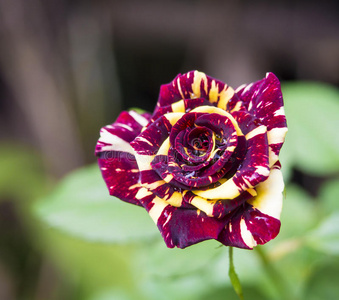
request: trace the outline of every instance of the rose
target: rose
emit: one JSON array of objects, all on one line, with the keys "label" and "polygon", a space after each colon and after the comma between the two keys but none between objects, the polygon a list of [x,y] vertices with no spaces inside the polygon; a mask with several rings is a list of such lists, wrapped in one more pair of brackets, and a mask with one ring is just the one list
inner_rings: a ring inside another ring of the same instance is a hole
[{"label": "rose", "polygon": [[153,115],[131,111],[121,113],[116,122],[101,129],[101,136],[96,147],[96,153],[101,171],[110,193],[124,201],[144,207],[157,225],[168,247],[176,247],[183,248],[207,239],[215,239],[228,246],[251,249],[258,244],[263,244],[274,238],[280,230],[280,214],[282,206],[282,194],[284,186],[278,156],[287,130],[280,84],[276,76],[269,72],[265,78],[252,84],[241,86],[235,91],[229,86],[198,71],[193,71],[186,74],[177,76],[171,83],[161,86],[159,98]]}]

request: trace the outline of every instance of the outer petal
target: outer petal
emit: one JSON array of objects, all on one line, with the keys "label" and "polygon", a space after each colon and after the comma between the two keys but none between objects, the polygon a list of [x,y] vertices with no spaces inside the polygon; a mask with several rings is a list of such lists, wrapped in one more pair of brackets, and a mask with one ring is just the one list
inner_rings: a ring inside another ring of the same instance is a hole
[{"label": "outer petal", "polygon": [[110,195],[117,197],[122,200],[133,204],[140,205],[139,201],[134,197],[140,188],[140,184],[138,183],[139,177],[139,171],[134,156],[130,154],[125,152],[112,151],[110,152],[105,152],[100,154],[98,159],[98,163],[103,177],[105,181],[109,191]]},{"label": "outer petal", "polygon": [[169,205],[163,200],[155,196],[155,195],[143,188],[139,192],[136,196],[149,213],[154,222],[156,223],[163,237],[167,247],[171,248],[175,247],[184,248],[202,241],[210,239],[216,239],[223,228],[225,223],[223,219],[219,219],[207,217],[205,213],[201,212],[200,210],[179,208]]},{"label": "outer petal", "polygon": [[282,177],[281,171],[277,169],[273,169],[268,179],[262,183],[258,185],[257,190],[258,195],[245,203],[245,205],[237,210],[225,227],[218,238],[220,242],[226,245],[242,248],[252,249],[254,247],[258,244],[264,244],[277,236],[280,229],[280,222],[279,220],[282,207],[282,202],[284,185]]},{"label": "outer petal", "polygon": [[124,201],[139,205],[139,201],[134,198],[140,187],[139,181],[139,170],[135,159],[133,150],[129,142],[135,138],[140,132],[143,127],[147,124],[151,117],[149,114],[139,114],[134,111],[122,112],[119,116],[116,122],[111,125],[103,127],[100,132],[100,137],[97,143],[95,151],[102,174],[111,195],[115,196]]},{"label": "outer petal", "polygon": [[234,94],[233,89],[229,87],[224,83],[206,75],[204,73],[196,71],[192,71],[182,75],[180,73],[172,82],[161,86],[159,98],[155,112],[161,107],[170,105],[173,103],[183,99],[188,99],[203,98],[207,100],[212,104],[225,110],[227,102],[231,99]]},{"label": "outer petal", "polygon": [[236,107],[227,106],[229,110],[245,110],[259,119],[267,128],[268,141],[270,148],[270,168],[278,160],[278,156],[286,135],[287,131],[286,119],[284,110],[282,93],[279,80],[277,78],[273,73],[267,73],[266,78],[251,84],[241,86],[236,90],[235,95],[240,101]]},{"label": "outer petal", "polygon": [[127,152],[133,153],[132,149],[129,144],[141,131],[142,128],[147,125],[151,118],[151,115],[147,113],[139,114],[134,111],[123,111],[114,123],[101,128],[100,133],[100,137],[97,143],[95,150],[95,154],[97,155],[101,152],[110,151],[118,151],[122,150],[124,151],[129,150]]}]

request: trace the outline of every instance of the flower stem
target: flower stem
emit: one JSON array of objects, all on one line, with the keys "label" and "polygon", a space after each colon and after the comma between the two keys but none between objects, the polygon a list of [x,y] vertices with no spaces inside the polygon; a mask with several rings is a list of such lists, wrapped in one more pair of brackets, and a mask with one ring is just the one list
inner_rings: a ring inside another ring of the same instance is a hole
[{"label": "flower stem", "polygon": [[244,300],[242,289],[238,276],[235,271],[233,260],[233,247],[229,247],[229,277],[232,285],[234,289],[240,300]]}]

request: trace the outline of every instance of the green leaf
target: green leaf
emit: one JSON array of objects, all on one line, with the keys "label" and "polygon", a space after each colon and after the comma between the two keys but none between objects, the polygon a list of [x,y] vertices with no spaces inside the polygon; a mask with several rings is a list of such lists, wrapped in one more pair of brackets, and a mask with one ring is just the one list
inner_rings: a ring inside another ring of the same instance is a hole
[{"label": "green leaf", "polygon": [[311,247],[317,250],[327,254],[335,255],[339,255],[339,212],[337,211],[331,215],[322,222],[321,222],[317,228],[308,234],[307,239],[307,244]]},{"label": "green leaf", "polygon": [[[203,293],[216,286],[221,285],[231,285],[227,276],[227,258],[226,247],[222,246],[217,242],[213,240],[206,241],[183,249],[174,248],[168,249],[162,239],[155,242],[140,244],[137,253],[139,254],[134,257],[136,266],[134,270],[139,270],[140,274],[136,273],[141,288],[146,296],[146,299],[167,300],[176,299],[180,300],[195,299]],[[223,264],[220,263],[220,258],[222,258]]]},{"label": "green leaf", "polygon": [[285,160],[293,160],[293,164],[299,169],[308,173],[318,175],[324,175],[333,173],[339,170],[339,138],[338,134],[339,122],[339,93],[338,89],[328,85],[314,82],[292,82],[281,85],[284,97],[287,120],[289,131],[287,134],[287,141],[283,148],[282,155],[282,163]]},{"label": "green leaf", "polygon": [[35,208],[39,216],[51,226],[59,229],[76,236],[93,241],[113,243],[124,243],[142,241],[148,240],[160,235],[156,226],[143,208],[123,202],[116,198],[108,195],[108,191],[102,178],[98,167],[95,165],[77,171],[67,176],[51,194],[38,202]]},{"label": "green leaf", "polygon": [[339,269],[339,265],[337,260],[332,259],[322,263],[314,269],[312,274],[309,279],[305,287],[305,293],[302,299],[307,300],[313,300],[334,299],[338,299],[339,291],[338,279]]},{"label": "green leaf", "polygon": [[318,220],[318,213],[317,208],[315,204],[315,200],[308,194],[302,189],[296,185],[287,185],[286,190],[285,197],[283,203],[283,208],[281,216],[281,230],[278,236],[275,241],[279,242],[284,239],[303,235],[317,224]]},{"label": "green leaf", "polygon": [[339,181],[338,179],[334,179],[325,183],[321,188],[319,194],[319,198],[321,205],[321,207],[325,213],[329,214],[333,212],[334,211],[339,211],[339,203],[338,199],[339,193]]}]

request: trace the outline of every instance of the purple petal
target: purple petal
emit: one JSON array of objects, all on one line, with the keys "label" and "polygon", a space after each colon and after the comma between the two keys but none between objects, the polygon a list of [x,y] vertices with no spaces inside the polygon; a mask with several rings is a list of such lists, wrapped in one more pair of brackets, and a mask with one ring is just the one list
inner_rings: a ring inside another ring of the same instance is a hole
[{"label": "purple petal", "polygon": [[105,151],[116,151],[121,149],[116,147],[117,146],[125,145],[126,148],[130,148],[129,143],[140,133],[142,128],[147,125],[147,124],[151,118],[151,115],[147,113],[141,115],[134,111],[123,111],[114,123],[101,128],[100,133],[100,137],[96,145],[95,154],[98,155],[98,153]]},{"label": "purple petal", "polygon": [[248,189],[254,187],[268,178],[269,172],[269,166],[268,145],[266,131],[266,127],[262,125],[253,130],[246,135],[247,144],[246,148],[247,150],[245,157],[234,176],[218,187],[204,191],[195,190],[193,194],[209,199],[224,199],[222,198],[233,199]]},{"label": "purple petal", "polygon": [[264,244],[277,236],[280,229],[280,220],[262,213],[258,210],[254,209],[252,205],[245,203],[230,219],[217,239],[226,246],[230,246],[247,249],[251,249],[258,244]]},{"label": "purple petal", "polygon": [[101,153],[98,159],[98,163],[104,180],[107,186],[110,195],[114,196],[124,201],[137,205],[141,205],[135,197],[137,193],[141,186],[138,182],[139,178],[139,171],[134,156],[130,155],[129,153],[116,151],[109,152],[105,152]]},{"label": "purple petal", "polygon": [[208,105],[212,104],[207,100],[202,98],[198,98],[196,99],[186,99],[180,100],[177,102],[172,103],[171,105],[163,106],[157,106],[154,113],[153,112],[152,121],[154,121],[161,116],[168,113],[173,112],[177,112],[186,113],[197,107],[204,105]]},{"label": "purple petal", "polygon": [[224,83],[204,74],[204,73],[196,71],[192,71],[182,75],[180,73],[172,82],[161,86],[160,93],[156,111],[160,107],[171,105],[171,104],[183,99],[189,99],[202,98],[208,100],[212,104],[225,110],[227,102],[231,99],[234,94],[233,89],[229,87]]},{"label": "purple petal", "polygon": [[206,214],[195,209],[189,209],[179,208],[169,205],[163,200],[144,189],[138,193],[137,197],[149,213],[154,222],[156,223],[163,237],[167,247],[171,248],[175,247],[184,248],[202,241],[210,239],[216,239],[224,226],[224,222],[219,219],[207,217]]},{"label": "purple petal", "polygon": [[135,138],[140,132],[144,125],[146,126],[151,117],[149,114],[139,114],[134,111],[130,111],[121,113],[115,123],[102,128],[100,132],[100,138],[97,143],[95,151],[98,158],[98,163],[110,194],[119,198],[124,201],[139,205],[140,205],[135,196],[140,188],[140,184],[138,182],[140,173],[135,159],[133,150],[129,142]]},{"label": "purple petal", "polygon": [[155,155],[164,141],[166,140],[172,128],[171,124],[165,116],[160,116],[156,121],[152,123],[131,142],[131,145],[138,155]]},{"label": "purple petal", "polygon": [[286,127],[286,120],[283,108],[283,99],[279,80],[277,78],[273,73],[268,73],[264,79],[239,88],[236,92],[237,97],[242,101],[242,105],[246,111],[258,118],[259,118],[262,123],[267,126],[268,131],[274,128]]},{"label": "purple petal", "polygon": [[[278,160],[278,156],[284,140],[287,130],[286,120],[283,103],[283,99],[279,80],[277,78],[273,73],[268,73],[265,79],[243,86],[236,90],[235,98],[239,99],[241,104],[237,110],[246,110],[252,115],[259,119],[261,123],[267,127],[268,141],[270,148],[270,167]],[[228,110],[235,109],[229,105]]]}]

